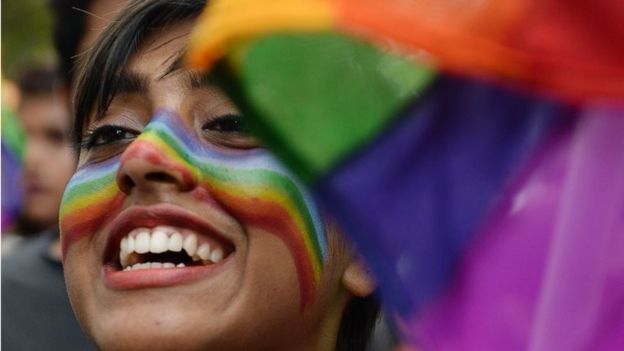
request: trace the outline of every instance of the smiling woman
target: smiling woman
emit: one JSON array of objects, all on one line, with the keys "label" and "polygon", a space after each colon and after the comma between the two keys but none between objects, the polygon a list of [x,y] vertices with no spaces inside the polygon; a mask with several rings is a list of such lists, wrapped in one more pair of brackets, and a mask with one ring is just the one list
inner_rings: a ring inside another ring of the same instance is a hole
[{"label": "smiling woman", "polygon": [[323,350],[363,350],[377,315],[377,306],[370,295],[375,287],[333,226],[323,217],[305,187],[246,131],[245,118],[211,78],[183,68],[180,63],[193,21],[203,7],[204,1],[147,0],[133,3],[100,37],[79,69],[74,99],[76,119],[74,130],[79,156],[78,170],[67,187],[61,209],[61,227],[67,283],[73,307],[83,327],[101,349]]}]

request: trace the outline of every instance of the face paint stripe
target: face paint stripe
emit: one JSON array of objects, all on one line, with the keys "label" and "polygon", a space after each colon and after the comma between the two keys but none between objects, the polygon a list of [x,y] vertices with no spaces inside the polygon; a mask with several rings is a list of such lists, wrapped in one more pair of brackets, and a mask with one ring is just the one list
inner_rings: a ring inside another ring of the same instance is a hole
[{"label": "face paint stripe", "polygon": [[[219,181],[229,191],[251,194],[260,198],[265,198],[273,193],[282,192],[282,196],[276,198],[287,209],[301,229],[306,247],[315,266],[322,262],[326,253],[320,246],[319,233],[324,233],[323,228],[317,228],[309,213],[308,206],[305,206],[304,198],[291,179],[272,171],[277,167],[272,167],[268,170],[258,169],[246,171],[236,167],[243,162],[238,158],[230,156],[227,167],[214,162],[212,158],[216,151],[203,146],[202,142],[192,137],[196,134],[182,123],[169,123],[168,114],[165,113],[154,120],[139,138],[150,141],[158,147],[169,157],[187,165],[195,165],[205,177],[210,185],[214,186],[215,181]],[[257,185],[269,188],[274,192],[263,192],[253,188]],[[268,165],[278,164],[274,159]],[[266,187],[268,183],[272,187]]]},{"label": "face paint stripe", "polygon": [[92,232],[95,228],[99,228],[102,224],[115,217],[120,210],[123,204],[125,196],[118,194],[108,199],[85,206],[61,217],[62,243],[62,253],[64,259],[71,244],[80,239],[87,233]]},{"label": "face paint stripe", "polygon": [[82,238],[85,234],[92,233],[103,223],[114,216],[121,208],[125,197],[118,189],[115,179],[115,175],[119,167],[119,156],[104,161],[85,165],[79,168],[68,184],[61,203],[59,221],[62,237],[63,258],[72,243]]},{"label": "face paint stripe", "polygon": [[[69,189],[65,194],[63,201],[66,205],[74,203],[76,201],[80,201],[81,198],[90,197],[90,198],[102,196],[106,193],[113,193],[117,190],[114,174],[109,174],[94,181],[86,183],[80,183],[70,182],[67,188]],[[62,206],[62,211],[66,210],[66,206]]]},{"label": "face paint stripe", "polygon": [[[278,207],[283,209],[284,213],[288,213],[288,216],[282,216],[281,220],[291,222],[295,228],[305,228],[302,217],[298,215],[299,212],[280,194],[270,192],[266,194],[259,192],[255,192],[252,198],[254,201],[248,201],[248,207],[243,208],[237,205],[237,202],[233,201],[227,207],[237,207],[237,212],[258,211],[257,209],[267,207]],[[297,236],[302,238],[303,244],[307,251],[312,254],[311,257],[315,272],[320,272],[324,257],[321,251],[318,247],[318,243],[313,239],[314,235],[308,230],[304,230],[302,234]],[[215,187],[215,190],[221,194],[229,194],[230,198],[238,199],[238,202],[242,202],[249,198],[249,192],[239,189],[231,188],[226,185]],[[225,197],[225,195],[221,195],[219,198]]]},{"label": "face paint stripe", "polygon": [[121,160],[133,157],[149,157],[149,161],[171,170],[192,175],[207,192],[238,218],[243,218],[248,224],[255,225],[277,235],[287,246],[293,257],[300,282],[301,308],[313,298],[316,284],[320,279],[327,253],[327,244],[324,225],[310,195],[291,173],[265,150],[227,150],[214,146],[201,139],[174,114],[161,110],[138,137],[122,154],[110,160],[82,166],[69,183],[62,203],[61,222],[64,252],[74,242],[85,235],[94,233],[110,218],[114,218],[123,204],[125,197],[119,190],[115,179]]},{"label": "face paint stripe", "polygon": [[81,208],[86,207],[93,203],[101,202],[106,201],[114,197],[117,189],[116,184],[110,182],[107,186],[98,191],[93,191],[88,193],[88,195],[82,195],[78,193],[74,194],[74,196],[63,201],[63,205],[60,212],[61,216],[62,216],[68,213],[72,213],[77,210]]},{"label": "face paint stripe", "polygon": [[315,235],[316,229],[313,225],[310,216],[304,216],[302,211],[305,209],[301,203],[292,200],[293,195],[282,192],[271,191],[265,188],[248,188],[234,184],[221,184],[215,187],[220,188],[225,190],[240,197],[252,195],[255,198],[270,201],[281,205],[289,212],[299,228],[303,228],[304,239],[308,248],[318,262],[322,262],[325,256],[325,252],[323,252]]},{"label": "face paint stripe", "polygon": [[[113,197],[116,187],[113,174],[108,174],[89,182],[71,187],[71,191],[68,191],[61,214],[71,213],[87,205],[97,199],[101,199],[106,202],[106,196]],[[302,199],[297,199],[299,203],[289,204],[287,200],[300,194],[296,189],[290,189],[286,190],[289,194],[283,195],[260,189],[259,191],[248,185],[254,182],[257,177],[257,174],[248,174],[239,180],[242,185],[225,184],[224,187],[230,187],[229,191],[243,194],[253,192],[255,192],[257,197],[267,199],[273,197],[275,202],[279,203],[283,203],[298,223],[299,227],[307,227],[306,234],[312,232],[315,228],[310,223],[309,215],[303,218],[298,214],[307,213],[303,208]],[[321,251],[318,241],[314,240],[314,235],[304,235],[305,244],[309,251],[316,253],[313,255],[316,265],[322,262],[324,255]],[[273,185],[277,188],[285,186],[288,187],[293,184],[275,181]],[[105,170],[110,168],[102,168],[99,170]],[[268,175],[263,178],[269,179]],[[299,208],[295,211],[293,207]],[[304,226],[302,222],[307,222]],[[87,189],[91,191],[86,192]]]},{"label": "face paint stripe", "polygon": [[79,167],[76,172],[72,177],[71,181],[76,183],[80,183],[87,182],[107,176],[117,171],[118,165],[118,156],[107,160],[95,163],[88,163]]},{"label": "face paint stripe", "polygon": [[[226,191],[217,193],[219,197],[226,202],[237,207],[242,211],[238,214],[248,223],[264,229],[273,233],[281,238],[295,258],[294,260],[300,283],[300,292],[301,296],[300,307],[303,310],[306,304],[313,300],[315,282],[318,282],[320,278],[321,266],[313,265],[311,261],[307,258],[308,254],[308,250],[303,246],[298,234],[298,226],[288,220],[290,214],[286,211],[278,204],[271,204],[262,207],[262,212],[255,210],[258,206],[250,199],[236,197]],[[275,217],[279,218],[283,221],[274,221]]]},{"label": "face paint stripe", "polygon": [[[258,185],[266,185],[267,181],[273,185],[273,189],[279,190],[291,196],[281,196],[283,200],[293,199],[294,203],[288,207],[298,208],[290,212],[302,215],[300,223],[307,228],[306,233],[317,233],[323,231],[309,215],[304,197],[292,182],[284,182],[284,176],[275,174],[272,170],[255,170],[247,172],[236,169],[237,174],[233,176],[233,167],[226,168],[207,161],[205,154],[210,154],[215,152],[191,144],[191,138],[175,135],[182,129],[189,134],[193,132],[176,124],[170,127],[161,121],[150,125],[139,138],[140,140],[149,141],[161,149],[163,153],[183,164],[199,166],[201,173],[212,179],[216,178],[225,183],[232,183],[234,177],[239,185],[253,191],[254,183],[263,183]],[[326,254],[317,235],[306,235],[307,246],[314,252],[316,260],[322,260]],[[182,151],[186,150],[196,150],[195,154]],[[259,176],[259,172],[266,172]],[[195,144],[201,145],[197,140]],[[236,185],[231,187],[236,190]],[[201,152],[201,156],[196,155]]]}]

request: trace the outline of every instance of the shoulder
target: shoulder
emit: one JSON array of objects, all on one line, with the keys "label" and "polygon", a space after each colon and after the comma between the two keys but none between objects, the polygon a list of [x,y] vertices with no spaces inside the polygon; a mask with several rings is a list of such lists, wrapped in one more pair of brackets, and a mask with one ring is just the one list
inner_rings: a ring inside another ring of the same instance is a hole
[{"label": "shoulder", "polygon": [[15,284],[33,288],[38,285],[49,282],[48,280],[57,276],[62,277],[62,270],[61,266],[50,261],[47,257],[47,251],[54,237],[49,233],[45,233],[33,238],[25,239],[20,242],[15,244],[8,253],[2,255],[1,266],[2,285],[3,289],[10,288]]}]

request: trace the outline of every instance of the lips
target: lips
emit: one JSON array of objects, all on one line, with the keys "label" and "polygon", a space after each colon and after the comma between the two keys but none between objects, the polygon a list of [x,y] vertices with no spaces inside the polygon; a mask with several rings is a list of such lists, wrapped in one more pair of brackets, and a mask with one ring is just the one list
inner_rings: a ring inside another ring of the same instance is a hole
[{"label": "lips", "polygon": [[114,289],[128,289],[174,285],[204,278],[221,270],[228,262],[235,251],[232,241],[203,219],[192,212],[180,207],[168,204],[160,204],[149,206],[135,206],[124,211],[113,221],[103,257],[104,281],[107,286]]}]

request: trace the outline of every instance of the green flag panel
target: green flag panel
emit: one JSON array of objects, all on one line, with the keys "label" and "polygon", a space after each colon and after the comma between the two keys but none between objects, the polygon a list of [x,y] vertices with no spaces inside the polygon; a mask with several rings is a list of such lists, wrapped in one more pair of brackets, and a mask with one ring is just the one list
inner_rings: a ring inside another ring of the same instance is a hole
[{"label": "green flag panel", "polygon": [[432,71],[403,57],[382,51],[375,47],[348,37],[333,33],[311,34],[276,34],[256,41],[247,46],[237,58],[234,79],[239,81],[226,83],[230,88],[235,87],[234,97],[252,121],[251,126],[273,150],[284,161],[305,181],[309,183],[325,173],[347,156],[380,132],[404,106],[428,86],[434,75]]}]

